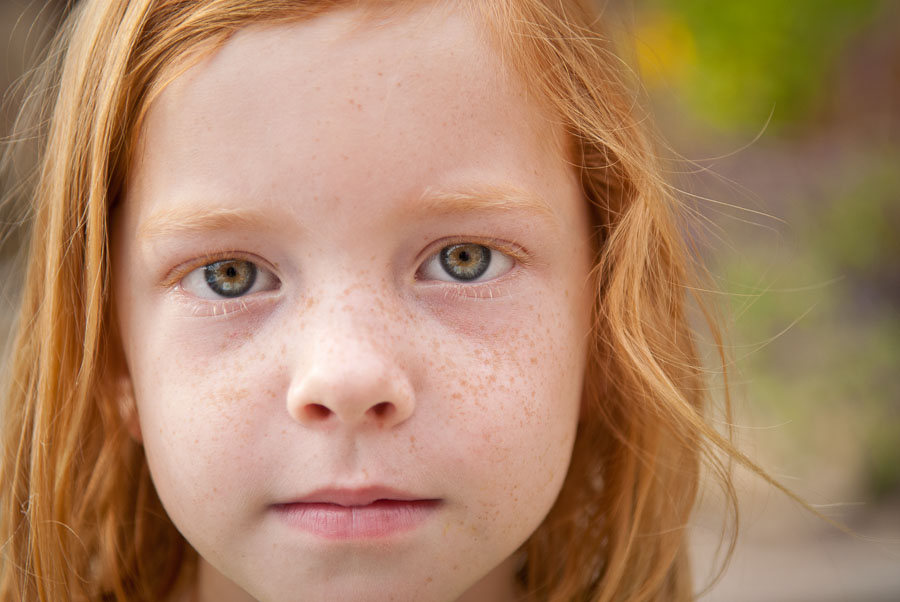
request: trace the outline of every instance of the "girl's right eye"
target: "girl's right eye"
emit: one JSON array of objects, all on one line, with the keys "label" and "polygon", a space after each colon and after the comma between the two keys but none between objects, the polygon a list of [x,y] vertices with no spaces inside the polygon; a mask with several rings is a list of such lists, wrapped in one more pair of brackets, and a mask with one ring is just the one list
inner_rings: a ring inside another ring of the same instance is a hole
[{"label": "girl's right eye", "polygon": [[181,280],[180,287],[190,294],[199,298],[209,300],[218,300],[238,298],[252,293],[276,289],[279,283],[274,274],[250,261],[236,258],[228,258],[211,263],[193,270]]}]

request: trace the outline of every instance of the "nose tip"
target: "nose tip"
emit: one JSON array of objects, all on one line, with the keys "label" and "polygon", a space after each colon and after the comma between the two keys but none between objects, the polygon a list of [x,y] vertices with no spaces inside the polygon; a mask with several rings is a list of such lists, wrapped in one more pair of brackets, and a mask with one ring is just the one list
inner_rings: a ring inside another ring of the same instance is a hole
[{"label": "nose tip", "polygon": [[371,367],[367,369],[330,371],[320,364],[310,371],[296,386],[292,386],[288,393],[288,410],[292,418],[306,427],[323,427],[340,424],[350,427],[369,425],[381,428],[391,428],[406,421],[413,413],[414,405],[412,389],[408,381],[400,371],[383,366],[376,370]]}]

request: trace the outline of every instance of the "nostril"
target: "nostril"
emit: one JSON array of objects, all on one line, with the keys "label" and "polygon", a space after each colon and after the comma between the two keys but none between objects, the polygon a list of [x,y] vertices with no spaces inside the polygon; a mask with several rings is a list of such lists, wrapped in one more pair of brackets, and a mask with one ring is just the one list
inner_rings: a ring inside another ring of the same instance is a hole
[{"label": "nostril", "polygon": [[311,403],[305,406],[303,410],[304,417],[308,420],[313,421],[318,421],[326,418],[333,412],[323,404]]},{"label": "nostril", "polygon": [[382,419],[386,418],[390,416],[394,410],[394,405],[390,402],[385,401],[377,404],[370,408],[369,412],[370,412],[377,418]]}]

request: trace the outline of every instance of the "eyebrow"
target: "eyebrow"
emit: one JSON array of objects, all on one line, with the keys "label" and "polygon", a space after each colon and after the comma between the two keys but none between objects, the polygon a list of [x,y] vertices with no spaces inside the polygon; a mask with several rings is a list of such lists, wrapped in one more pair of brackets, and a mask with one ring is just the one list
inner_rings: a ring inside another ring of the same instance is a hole
[{"label": "eyebrow", "polygon": [[[554,225],[559,225],[559,219],[551,204],[545,199],[521,188],[504,185],[492,185],[457,189],[426,188],[413,209],[416,214],[461,214],[477,212],[496,212],[512,210],[524,211],[550,221]],[[192,206],[184,206],[159,211],[151,215],[138,229],[137,238],[141,240],[231,228],[266,229],[273,227],[272,217],[262,210],[246,208],[227,208],[223,207],[199,208]]]},{"label": "eyebrow", "polygon": [[425,190],[416,207],[416,212],[445,214],[490,211],[500,211],[515,210],[528,212],[550,221],[555,225],[559,225],[559,218],[552,205],[544,198],[521,188],[505,185],[491,185],[489,186],[471,187],[459,189],[445,189],[430,187]]},{"label": "eyebrow", "polygon": [[256,209],[216,207],[199,209],[195,207],[186,206],[160,211],[151,215],[140,227],[137,234],[138,239],[147,239],[221,229],[234,228],[257,228],[262,229],[271,226],[272,222],[265,212]]}]

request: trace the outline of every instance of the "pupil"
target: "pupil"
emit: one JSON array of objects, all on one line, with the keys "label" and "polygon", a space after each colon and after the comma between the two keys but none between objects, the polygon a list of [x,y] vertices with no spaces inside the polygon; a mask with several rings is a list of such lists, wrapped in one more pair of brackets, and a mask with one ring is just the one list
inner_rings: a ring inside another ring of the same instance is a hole
[{"label": "pupil", "polygon": [[233,266],[229,266],[226,270],[226,276],[230,278],[234,278],[237,274],[236,270]]},{"label": "pupil", "polygon": [[459,254],[459,258],[461,262],[467,263],[470,261],[470,257],[469,253],[465,251],[461,251]]}]

